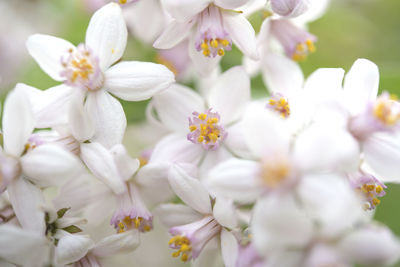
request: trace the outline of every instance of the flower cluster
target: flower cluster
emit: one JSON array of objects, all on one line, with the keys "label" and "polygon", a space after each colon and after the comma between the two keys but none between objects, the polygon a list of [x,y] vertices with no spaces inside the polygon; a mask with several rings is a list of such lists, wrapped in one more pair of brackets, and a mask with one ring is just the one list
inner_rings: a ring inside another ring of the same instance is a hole
[{"label": "flower cluster", "polygon": [[[327,0],[120,0],[97,2],[101,7],[91,17],[84,42],[76,46],[66,40],[43,34],[32,34],[26,41],[26,49],[43,71],[60,84],[43,91],[20,82],[7,96],[3,107],[0,158],[0,265],[45,266],[177,266],[182,262],[199,266],[255,267],[309,267],[366,265],[381,266],[395,264],[400,258],[400,241],[389,228],[374,221],[373,216],[389,184],[400,182],[400,103],[387,92],[379,93],[379,70],[374,63],[366,59],[357,59],[347,74],[340,68],[320,68],[305,79],[298,63],[316,50],[317,37],[305,30],[305,24],[322,16],[328,4]],[[157,49],[157,63],[122,60],[128,37],[128,26],[134,36]],[[149,100],[143,125],[128,125],[124,110],[118,99],[129,101]],[[219,63],[235,46],[244,53],[243,64],[221,72]],[[261,73],[268,92],[261,98],[251,97],[251,76]],[[247,17],[256,14],[264,18],[257,36]],[[134,142],[143,149],[135,155],[122,141],[135,134]],[[88,5],[95,5],[94,0],[87,0]],[[183,84],[196,85],[194,89]]]}]

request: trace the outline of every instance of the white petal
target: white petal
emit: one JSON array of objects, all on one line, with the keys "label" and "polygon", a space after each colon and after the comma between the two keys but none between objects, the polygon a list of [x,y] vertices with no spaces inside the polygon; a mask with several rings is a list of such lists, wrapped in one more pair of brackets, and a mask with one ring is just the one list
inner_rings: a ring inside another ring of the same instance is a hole
[{"label": "white petal", "polygon": [[24,229],[35,231],[36,233],[43,234],[45,233],[45,226],[44,213],[41,207],[44,205],[45,201],[41,190],[22,177],[13,180],[8,186],[8,190],[9,198],[19,222]]},{"label": "white petal", "polygon": [[384,182],[394,182],[399,183],[400,181],[399,172],[400,174],[400,134],[394,135],[383,133],[379,133],[373,135],[366,140],[363,144],[363,149],[366,163],[380,176],[381,176]]},{"label": "white petal", "polygon": [[94,243],[93,242],[88,235],[68,234],[59,239],[55,252],[56,262],[63,265],[75,262],[79,260],[87,254],[89,250],[93,247]]},{"label": "white petal", "polygon": [[236,262],[237,260],[239,247],[238,242],[235,237],[232,233],[224,229],[222,229],[221,234],[221,251],[225,266],[228,267],[234,267],[236,266]]},{"label": "white petal", "polygon": [[289,17],[296,17],[306,12],[311,5],[310,1],[306,0],[271,0],[271,6],[273,11],[278,14],[282,16]]},{"label": "white petal", "polygon": [[233,125],[226,129],[228,133],[228,138],[224,139],[224,144],[231,153],[240,157],[240,158],[251,159],[253,158],[252,153],[251,153],[244,136],[244,129],[243,120],[240,120],[240,121],[233,124]]},{"label": "white petal", "polygon": [[242,203],[250,203],[256,200],[262,191],[262,187],[258,180],[259,164],[256,162],[238,159],[232,159],[221,163],[211,170],[204,182],[212,194],[229,198]]},{"label": "white petal", "polygon": [[255,156],[262,157],[266,155],[287,153],[289,149],[290,134],[287,122],[277,115],[266,109],[266,107],[258,103],[252,105],[247,109],[243,119],[244,131],[244,136],[249,147]]},{"label": "white petal", "polygon": [[94,175],[107,185],[117,194],[123,193],[127,189],[119,173],[113,157],[110,151],[108,151],[105,147],[98,143],[92,143],[88,144],[81,144],[81,157],[87,166],[93,173]]},{"label": "white petal", "polygon": [[304,88],[304,92],[310,94],[315,98],[324,100],[328,98],[335,97],[341,93],[342,89],[342,85],[344,73],[344,70],[340,68],[322,68],[318,69],[309,76],[305,83]]},{"label": "white petal", "polygon": [[271,251],[294,246],[304,246],[310,241],[312,236],[313,224],[310,218],[305,214],[291,194],[286,194],[284,195],[270,195],[267,197],[259,200],[254,208],[254,213],[251,225],[253,234],[254,243],[258,251],[263,255],[268,255]]},{"label": "white petal", "polygon": [[85,107],[87,110],[88,114],[92,119],[94,123],[95,130],[95,134],[92,140],[100,143],[107,147],[112,147],[113,145],[122,143],[122,141],[125,131],[127,122],[123,108],[119,101],[113,97],[108,93],[102,90],[97,92],[89,93],[86,100]]},{"label": "white petal", "polygon": [[[49,253],[49,247],[46,238],[40,233],[31,231],[27,231],[8,224],[4,224],[0,226],[0,258],[15,264],[22,266],[27,266],[38,267],[45,266]],[[0,265],[3,266],[3,263],[0,259]]]},{"label": "white petal", "polygon": [[189,133],[189,123],[188,118],[191,117],[193,112],[204,112],[206,107],[203,98],[189,88],[178,84],[174,84],[167,90],[161,93],[154,96],[152,102],[156,111],[158,116],[165,127],[174,132]]},{"label": "white petal", "polygon": [[69,128],[74,138],[81,142],[83,142],[90,139],[94,134],[95,129],[94,128],[93,122],[89,116],[88,112],[85,111],[84,106],[84,96],[80,92],[76,92],[71,98],[69,109]]},{"label": "white petal", "polygon": [[139,168],[140,164],[139,160],[131,158],[124,146],[120,144],[118,144],[109,149],[112,154],[117,167],[121,176],[124,180],[126,180],[130,179]]},{"label": "white petal", "polygon": [[120,6],[116,3],[109,3],[97,11],[91,18],[86,34],[86,44],[100,60],[100,66],[102,70],[106,70],[111,65],[121,58],[125,50],[127,39],[127,30]]},{"label": "white petal", "polygon": [[377,65],[370,61],[365,59],[358,59],[352,66],[345,78],[344,85],[344,94],[346,103],[352,114],[356,114],[362,112],[367,106],[371,101],[375,100],[378,93],[379,81],[379,71]]},{"label": "white petal", "polygon": [[226,199],[222,197],[217,196],[215,200],[215,203],[213,207],[213,214],[214,218],[218,221],[219,224],[225,227],[233,229],[233,228],[237,227],[238,223],[238,217],[236,213],[236,209],[234,205],[232,200]]},{"label": "white petal", "polygon": [[202,218],[202,215],[197,212],[191,208],[185,205],[181,204],[173,204],[167,203],[169,204],[162,204],[156,208],[155,213],[158,217],[161,223],[167,227],[171,227],[191,223],[198,220]]},{"label": "white petal", "polygon": [[122,62],[117,64],[106,71],[105,76],[105,82],[104,87],[110,92],[116,96],[125,100],[132,101],[140,101],[145,100],[166,89],[174,82],[174,74],[166,67],[164,65],[147,62],[142,62],[131,61],[127,62]]},{"label": "white petal", "polygon": [[176,20],[171,21],[167,26],[162,33],[153,44],[153,47],[159,49],[169,49],[175,46],[188,36],[189,33],[191,28],[196,20],[194,18],[193,20],[181,22]]},{"label": "white petal", "polygon": [[182,21],[187,20],[201,12],[204,9],[213,1],[211,0],[161,0],[164,9],[174,18],[180,21]]},{"label": "white petal", "polygon": [[41,186],[61,185],[68,179],[74,177],[79,172],[83,170],[81,163],[75,155],[59,146],[52,144],[44,144],[37,147],[23,156],[21,159],[21,163],[23,174],[26,175],[29,180],[33,181],[36,185]]},{"label": "white petal", "polygon": [[326,11],[331,1],[329,0],[308,0],[312,3],[311,4],[307,12],[296,18],[295,19],[300,25],[303,24],[303,25],[309,22],[316,20],[322,16]]},{"label": "white petal", "polygon": [[297,90],[298,91],[303,87],[304,77],[301,69],[299,65],[292,60],[280,54],[267,53],[262,61],[262,71],[263,79],[268,88],[270,92],[279,93],[288,96],[292,92]]},{"label": "white petal", "polygon": [[303,171],[325,171],[329,170],[334,171],[354,171],[358,168],[360,157],[360,148],[358,143],[346,129],[338,127],[330,127],[325,124],[320,125],[315,124],[302,132],[296,139],[293,152],[295,160]]},{"label": "white petal", "polygon": [[357,230],[346,236],[339,244],[340,251],[352,262],[370,266],[384,266],[391,265],[398,261],[400,256],[400,243],[399,241],[388,228],[381,226],[376,226],[372,225]]},{"label": "white petal", "polygon": [[189,176],[182,168],[177,165],[171,167],[168,175],[168,179],[171,186],[175,193],[188,205],[199,212],[203,214],[208,214],[212,212],[211,208],[211,204],[210,197],[207,191],[201,183],[195,178]]},{"label": "white petal", "polygon": [[138,247],[140,243],[139,236],[139,232],[135,230],[125,232],[112,235],[106,237],[96,244],[94,248],[90,252],[97,256],[104,257],[118,253],[125,253],[134,251]]},{"label": "white petal", "polygon": [[244,5],[248,2],[250,1],[248,0],[214,0],[214,4],[218,6],[223,8],[224,9],[235,9]]},{"label": "white petal", "polygon": [[62,56],[66,54],[69,49],[75,49],[74,45],[67,41],[59,38],[47,35],[38,34],[34,34],[29,37],[26,43],[26,46],[30,55],[34,58],[41,68],[44,71],[52,78],[57,81],[62,81],[65,79],[59,75],[62,72],[63,68],[61,64],[61,60]]},{"label": "white petal", "polygon": [[224,26],[229,35],[240,50],[246,55],[252,59],[257,60],[259,57],[256,46],[256,41],[255,32],[252,26],[248,20],[244,16],[233,11],[222,11]]},{"label": "white petal", "polygon": [[244,112],[244,108],[250,100],[250,78],[242,67],[233,67],[220,76],[215,84],[211,89],[208,96],[208,106],[221,115],[221,123],[228,124],[240,118]]},{"label": "white petal", "polygon": [[5,152],[14,156],[19,157],[22,153],[25,147],[25,145],[34,128],[34,120],[31,105],[26,95],[23,94],[23,91],[17,90],[12,90],[8,95],[5,101],[4,106],[2,125],[4,144],[4,148]]},{"label": "white petal", "polygon": [[203,76],[207,76],[213,74],[213,72],[217,67],[221,59],[221,57],[220,56],[212,57],[205,57],[201,51],[197,51],[195,47],[195,37],[196,36],[192,35],[189,40],[189,44],[188,48],[189,52],[189,55],[192,61],[193,65],[195,69],[199,74]]},{"label": "white petal", "polygon": [[168,175],[168,171],[170,167],[171,163],[148,163],[140,169],[135,177],[136,182],[144,186],[151,186],[155,184],[165,183],[168,185],[167,179]]}]

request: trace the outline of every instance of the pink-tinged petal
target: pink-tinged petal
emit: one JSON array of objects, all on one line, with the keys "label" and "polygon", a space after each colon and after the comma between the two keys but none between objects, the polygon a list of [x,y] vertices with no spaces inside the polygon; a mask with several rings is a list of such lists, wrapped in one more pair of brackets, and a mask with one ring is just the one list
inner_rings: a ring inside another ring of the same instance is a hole
[{"label": "pink-tinged petal", "polygon": [[42,191],[37,187],[21,176],[20,178],[14,179],[8,186],[8,192],[10,201],[17,218],[22,227],[27,230],[31,230],[37,233],[44,235],[45,231],[45,217],[43,212],[42,207],[45,203]]},{"label": "pink-tinged petal", "polygon": [[399,183],[400,181],[399,172],[400,174],[400,134],[394,135],[383,133],[377,133],[368,138],[363,144],[363,150],[366,162],[372,170],[378,174],[382,178],[383,182],[394,182]]},{"label": "pink-tinged petal", "polygon": [[301,25],[316,20],[322,16],[326,11],[331,1],[329,0],[308,0],[312,3],[311,4],[308,10],[304,14],[294,19]]},{"label": "pink-tinged petal", "polygon": [[202,52],[196,50],[195,43],[195,38],[192,36],[189,40],[189,44],[188,48],[189,52],[189,55],[192,61],[194,68],[198,73],[204,77],[208,76],[213,74],[217,67],[221,59],[221,57],[220,56],[212,57],[205,57]]},{"label": "pink-tinged petal", "polygon": [[100,66],[102,70],[106,70],[111,65],[121,58],[125,49],[127,41],[127,30],[120,6],[116,3],[109,3],[97,11],[91,18],[86,34],[86,45],[93,51],[100,61]]},{"label": "pink-tinged petal", "polygon": [[[49,250],[48,241],[43,234],[33,231],[27,231],[12,225],[2,224],[0,227],[0,258],[12,263],[11,267],[15,264],[22,266],[42,267],[47,264],[46,260],[49,254]],[[3,263],[0,259],[0,265],[3,266]]]},{"label": "pink-tinged petal", "polygon": [[113,145],[122,143],[122,141],[125,131],[127,122],[124,111],[120,102],[108,93],[102,90],[90,93],[89,93],[86,100],[85,107],[94,124],[95,129],[95,133],[92,139],[92,141],[98,142],[102,144],[107,147],[112,147]]},{"label": "pink-tinged petal", "polygon": [[[304,92],[312,96],[317,99],[321,100],[335,98],[340,96],[342,89],[342,85],[344,73],[344,70],[340,68],[322,68],[317,70],[310,75],[306,81],[304,85]],[[321,89],[321,84],[323,86]]]},{"label": "pink-tinged petal", "polygon": [[60,74],[63,69],[61,62],[61,57],[65,54],[71,49],[75,49],[74,45],[67,41],[60,38],[55,37],[47,35],[38,34],[34,34],[29,37],[26,43],[26,46],[30,55],[34,58],[41,68],[44,71],[52,78],[57,81],[63,81],[64,79]]},{"label": "pink-tinged petal", "polygon": [[377,98],[379,83],[379,71],[377,66],[372,62],[366,59],[357,59],[354,63],[345,78],[344,85],[344,95],[347,106],[352,114],[357,114],[363,111],[371,101],[373,101]]},{"label": "pink-tinged petal", "polygon": [[292,194],[276,195],[271,194],[267,197],[260,199],[255,206],[253,212],[253,219],[251,223],[254,244],[261,255],[269,255],[270,251],[291,247],[305,246],[311,240],[313,232],[313,222],[304,212],[294,198]]},{"label": "pink-tinged petal", "polygon": [[180,132],[185,134],[189,132],[189,123],[188,119],[192,114],[194,112],[204,112],[206,108],[203,98],[199,95],[189,88],[178,84],[174,84],[167,90],[154,96],[152,102],[155,110],[160,120],[166,128],[173,132]]},{"label": "pink-tinged petal", "polygon": [[220,225],[232,229],[237,227],[238,223],[238,216],[236,212],[236,207],[235,207],[233,202],[231,199],[227,199],[223,197],[217,196],[215,200],[215,203],[213,207],[213,215]]},{"label": "pink-tinged petal", "polygon": [[35,119],[35,128],[48,128],[59,125],[68,123],[68,111],[71,97],[75,89],[70,87],[63,84],[48,89],[43,91],[23,84],[17,84],[17,88],[27,94],[32,106],[33,111]]},{"label": "pink-tinged petal", "polygon": [[338,245],[339,251],[350,261],[358,264],[372,266],[391,266],[400,259],[400,241],[389,229],[381,225],[371,225],[360,228],[350,233],[341,240]]},{"label": "pink-tinged petal", "polygon": [[211,205],[210,197],[207,191],[201,183],[197,179],[190,176],[178,165],[174,165],[169,171],[168,178],[170,185],[176,194],[188,205],[197,211],[203,214],[209,214],[212,212]]},{"label": "pink-tinged petal", "polygon": [[69,105],[69,128],[74,138],[81,142],[88,140],[94,135],[95,130],[93,122],[90,117],[88,113],[84,108],[84,95],[80,92],[76,92],[71,98]]},{"label": "pink-tinged petal", "polygon": [[220,196],[237,201],[241,203],[250,203],[255,201],[260,195],[263,189],[259,181],[259,164],[256,162],[238,159],[233,159],[226,161],[219,164],[209,172],[204,182],[209,190],[213,195]]},{"label": "pink-tinged petal", "polygon": [[88,144],[81,144],[81,157],[85,164],[96,177],[113,190],[115,194],[120,194],[125,192],[126,188],[125,184],[118,171],[117,166],[111,153],[105,147],[98,143],[92,143]]},{"label": "pink-tinged petal", "polygon": [[248,145],[245,139],[244,132],[244,127],[243,122],[241,119],[240,121],[234,124],[225,130],[229,133],[229,137],[224,140],[224,144],[227,148],[230,151],[235,155],[236,155],[242,158],[251,159],[253,158],[252,154]]},{"label": "pink-tinged petal", "polygon": [[358,143],[346,129],[339,127],[330,127],[324,123],[320,125],[316,124],[305,130],[297,137],[294,145],[293,152],[294,158],[296,162],[303,171],[349,171],[347,172],[355,171],[358,167],[360,159],[360,148]]},{"label": "pink-tinged petal", "polygon": [[115,65],[105,72],[105,81],[104,86],[109,92],[118,97],[130,101],[140,101],[148,99],[154,95],[166,89],[175,81],[173,73],[166,67],[164,65],[147,62],[142,62],[130,61],[128,62],[122,62]]},{"label": "pink-tinged petal", "polygon": [[232,233],[224,229],[222,229],[221,234],[221,251],[225,267],[235,267],[238,255],[239,247],[238,241]]},{"label": "pink-tinged petal", "polygon": [[45,186],[62,185],[67,180],[83,170],[83,166],[76,156],[70,152],[57,145],[51,144],[43,144],[30,151],[21,158],[22,172],[27,178],[38,186]]},{"label": "pink-tinged petal", "polygon": [[175,46],[180,43],[183,39],[187,37],[193,25],[196,20],[194,18],[193,20],[186,22],[182,22],[174,20],[169,23],[162,33],[153,44],[153,47],[159,49],[169,49]]},{"label": "pink-tinged petal", "polygon": [[134,251],[138,247],[140,243],[139,236],[139,231],[133,230],[122,233],[120,233],[108,236],[104,238],[99,242],[95,246],[90,252],[95,255],[100,257],[104,257],[118,253],[125,253]]},{"label": "pink-tinged petal", "polygon": [[31,105],[26,95],[22,91],[17,88],[9,93],[5,101],[4,106],[2,124],[4,148],[5,152],[13,156],[18,157],[21,155],[25,148],[25,145],[34,128],[34,119],[32,110]]},{"label": "pink-tinged petal", "polygon": [[168,227],[172,227],[187,224],[202,219],[202,215],[198,213],[198,212],[187,206],[182,204],[173,204],[167,203],[169,204],[162,204],[156,208],[155,213],[158,217],[161,223]]},{"label": "pink-tinged petal", "polygon": [[161,2],[163,7],[171,16],[179,21],[184,21],[189,19],[201,12],[204,9],[210,4],[214,1],[210,0],[162,0]]},{"label": "pink-tinged petal", "polygon": [[250,102],[250,78],[242,67],[233,67],[221,75],[209,92],[207,101],[210,108],[219,113],[221,117],[221,123],[226,125],[237,120],[243,115],[245,106]]},{"label": "pink-tinged petal", "polygon": [[118,170],[121,176],[124,180],[126,180],[130,179],[139,168],[140,164],[139,160],[137,159],[133,159],[128,153],[124,146],[120,144],[116,144],[118,145],[113,146],[110,150],[114,158],[114,162],[116,163]]},{"label": "pink-tinged petal", "polygon": [[259,103],[255,103],[248,107],[243,118],[244,131],[244,136],[247,143],[254,156],[261,157],[278,153],[279,154],[286,153],[289,149],[291,134],[287,122],[271,111],[266,109],[264,104]]},{"label": "pink-tinged petal", "polygon": [[64,265],[76,262],[86,255],[90,249],[94,246],[94,242],[90,238],[88,235],[71,234],[67,233],[63,237],[59,239],[55,252],[56,262],[59,264]]},{"label": "pink-tinged petal", "polygon": [[242,52],[253,60],[257,60],[259,57],[256,46],[256,41],[255,32],[252,26],[248,20],[241,14],[231,11],[222,11],[224,23],[224,27],[229,34],[233,41]]},{"label": "pink-tinged petal", "polygon": [[271,0],[271,6],[273,11],[278,14],[282,16],[289,17],[296,17],[303,14],[304,13],[310,8],[311,4],[312,3],[308,0]]},{"label": "pink-tinged petal", "polygon": [[304,77],[302,71],[300,67],[297,63],[285,56],[279,54],[267,53],[264,58],[261,65],[262,71],[263,79],[268,88],[271,93],[280,93],[284,95],[289,95],[291,92],[300,91],[303,85],[304,81]]},{"label": "pink-tinged petal", "polygon": [[240,7],[246,4],[250,0],[214,0],[214,4],[222,8],[227,9],[235,9]]}]

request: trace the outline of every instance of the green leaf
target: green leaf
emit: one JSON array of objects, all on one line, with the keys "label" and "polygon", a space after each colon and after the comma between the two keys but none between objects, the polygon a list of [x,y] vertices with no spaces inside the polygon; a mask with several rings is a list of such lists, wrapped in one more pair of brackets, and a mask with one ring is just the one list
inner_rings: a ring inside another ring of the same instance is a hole
[{"label": "green leaf", "polygon": [[59,209],[57,212],[57,214],[58,218],[62,218],[65,214],[70,208],[61,208],[63,209]]},{"label": "green leaf", "polygon": [[72,234],[82,232],[82,230],[78,227],[74,225],[70,225],[72,226],[69,226],[61,229],[64,230]]}]

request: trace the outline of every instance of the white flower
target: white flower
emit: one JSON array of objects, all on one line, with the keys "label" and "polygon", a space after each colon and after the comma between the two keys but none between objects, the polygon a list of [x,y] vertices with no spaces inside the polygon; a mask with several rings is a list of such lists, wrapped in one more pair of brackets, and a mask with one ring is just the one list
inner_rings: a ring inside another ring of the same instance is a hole
[{"label": "white flower", "polygon": [[[166,28],[159,38],[154,42],[154,47],[161,49],[167,49],[176,45],[186,37],[190,37],[189,53],[194,64],[203,75],[209,74],[214,67],[218,64],[220,57],[224,55],[226,50],[231,50],[233,41],[245,54],[254,59],[258,58],[255,42],[255,32],[251,25],[243,15],[233,9],[237,8],[246,4],[249,0],[239,0],[235,1],[227,0],[194,0],[188,1],[166,0],[161,2],[165,9],[174,19]],[[192,28],[198,28],[192,33]]]},{"label": "white flower", "polygon": [[[99,10],[92,17],[87,30],[85,43],[76,47],[67,41],[51,36],[35,34],[30,37],[27,42],[28,51],[44,71],[57,81],[63,81],[68,86],[58,92],[54,98],[47,100],[50,105],[61,98],[69,97],[73,94],[80,98],[83,112],[89,114],[94,127],[94,136],[90,136],[91,139],[100,142],[109,147],[121,142],[126,126],[126,119],[121,105],[110,93],[125,100],[136,101],[148,99],[156,93],[169,87],[174,81],[173,74],[164,66],[152,63],[131,61],[120,63],[110,66],[120,59],[125,49],[127,38],[127,29],[119,5],[114,3],[110,3]],[[58,107],[54,107],[49,111],[57,112]],[[77,115],[73,112],[70,116]]]}]

